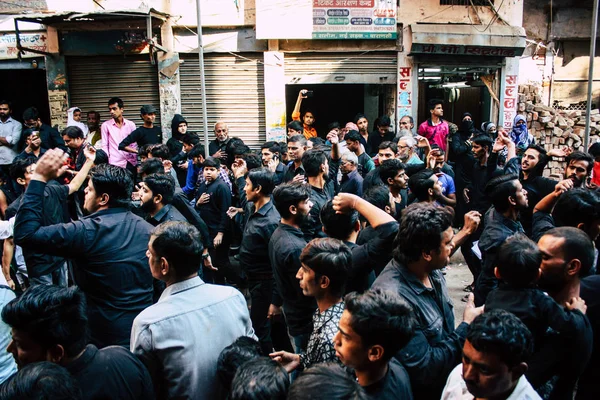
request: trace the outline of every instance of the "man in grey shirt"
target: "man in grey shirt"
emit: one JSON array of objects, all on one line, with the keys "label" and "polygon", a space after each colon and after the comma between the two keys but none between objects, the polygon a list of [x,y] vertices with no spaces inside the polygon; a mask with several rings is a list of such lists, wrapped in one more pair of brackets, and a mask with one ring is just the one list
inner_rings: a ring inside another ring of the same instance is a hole
[{"label": "man in grey shirt", "polygon": [[158,302],[140,313],[134,321],[131,336],[131,351],[139,357],[148,369],[154,383],[157,399],[219,399],[225,396],[224,390],[217,377],[217,361],[221,351],[241,336],[255,337],[245,299],[239,291],[232,287],[207,284],[198,277],[198,270],[202,262],[202,248],[198,230],[188,223],[169,221],[158,225],[151,234],[147,253],[153,277],[166,283],[166,288]]},{"label": "man in grey shirt", "polygon": [[[21,135],[22,129],[21,123],[11,118],[11,103],[7,100],[0,100],[0,166],[3,170],[8,168],[17,154],[15,147],[19,141]],[[5,171],[6,174],[9,171]]]}]

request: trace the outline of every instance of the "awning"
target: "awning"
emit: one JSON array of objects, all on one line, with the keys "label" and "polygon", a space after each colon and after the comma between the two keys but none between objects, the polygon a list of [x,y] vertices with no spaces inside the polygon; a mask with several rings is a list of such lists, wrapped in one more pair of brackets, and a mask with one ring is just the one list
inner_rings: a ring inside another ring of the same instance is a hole
[{"label": "awning", "polygon": [[436,55],[497,57],[516,57],[522,55],[526,46],[526,36],[525,29],[521,27],[493,25],[488,27],[463,24],[410,24],[412,44],[409,55]]}]

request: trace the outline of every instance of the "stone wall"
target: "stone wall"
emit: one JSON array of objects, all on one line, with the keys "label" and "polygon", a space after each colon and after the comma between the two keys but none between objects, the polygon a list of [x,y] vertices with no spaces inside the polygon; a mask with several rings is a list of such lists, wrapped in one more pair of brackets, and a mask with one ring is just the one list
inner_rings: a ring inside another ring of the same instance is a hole
[{"label": "stone wall", "polygon": [[[529,130],[536,139],[536,143],[548,150],[559,148],[570,147],[574,150],[584,151],[584,139],[586,119],[586,110],[561,110],[546,106],[541,103],[540,88],[534,85],[519,85],[519,94],[518,114],[525,116],[527,121]],[[561,179],[565,167],[563,158],[554,158],[548,164],[544,174],[555,179]],[[594,108],[591,112],[590,139],[590,144],[600,140],[600,110]]]}]

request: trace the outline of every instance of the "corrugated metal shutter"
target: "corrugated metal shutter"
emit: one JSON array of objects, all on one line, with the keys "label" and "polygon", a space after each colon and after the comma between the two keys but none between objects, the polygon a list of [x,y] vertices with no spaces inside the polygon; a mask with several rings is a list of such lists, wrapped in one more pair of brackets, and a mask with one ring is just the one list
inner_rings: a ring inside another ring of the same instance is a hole
[{"label": "corrugated metal shutter", "polygon": [[[220,120],[224,121],[228,124],[230,137],[240,137],[249,147],[258,148],[266,139],[263,58],[262,54],[244,54],[240,57],[231,55],[215,54],[205,54],[204,58],[209,132],[209,140],[214,140],[213,125]],[[203,120],[200,78],[197,54],[180,55],[185,61],[180,68],[181,102],[182,114],[186,119],[191,130],[202,132]]]},{"label": "corrugated metal shutter", "polygon": [[285,53],[284,65],[285,65],[286,84],[316,84],[320,83],[339,84],[349,84],[353,83],[366,84],[391,84],[396,83],[397,67],[397,53],[391,52],[364,52],[362,53]]},{"label": "corrugated metal shutter", "polygon": [[[160,110],[157,67],[151,64],[148,55],[143,56],[85,57],[67,57],[68,78],[70,97],[70,105],[79,107],[85,112],[94,110],[100,112],[102,121],[106,121],[109,117],[107,101],[112,97],[120,97],[124,103],[124,117],[132,121],[138,126],[144,124],[139,115],[141,106],[149,104]],[[160,126],[160,115],[157,114],[155,125]]]}]

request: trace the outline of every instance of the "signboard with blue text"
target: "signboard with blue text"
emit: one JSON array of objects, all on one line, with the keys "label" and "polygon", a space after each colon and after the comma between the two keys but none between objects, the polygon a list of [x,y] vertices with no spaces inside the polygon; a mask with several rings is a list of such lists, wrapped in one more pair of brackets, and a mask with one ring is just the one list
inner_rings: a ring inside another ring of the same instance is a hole
[{"label": "signboard with blue text", "polygon": [[313,39],[397,39],[396,0],[313,0]]}]

